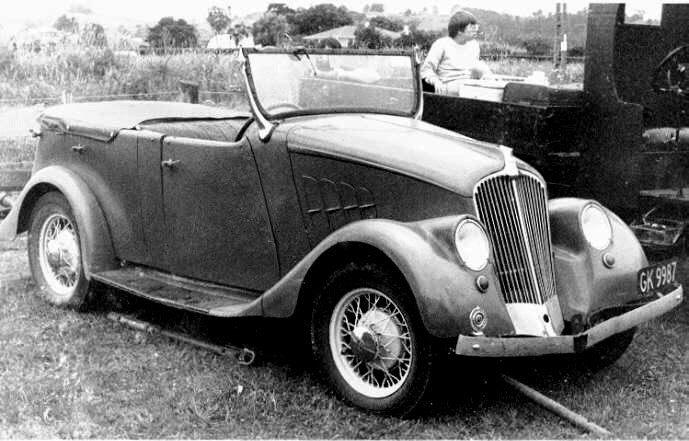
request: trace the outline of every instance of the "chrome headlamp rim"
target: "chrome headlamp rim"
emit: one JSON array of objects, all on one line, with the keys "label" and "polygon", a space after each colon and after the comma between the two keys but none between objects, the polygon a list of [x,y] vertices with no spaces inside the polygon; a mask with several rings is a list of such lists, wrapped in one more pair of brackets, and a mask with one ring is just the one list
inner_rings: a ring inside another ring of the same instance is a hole
[{"label": "chrome headlamp rim", "polygon": [[[489,237],[486,230],[479,220],[471,216],[466,216],[457,222],[453,234],[455,250],[460,261],[463,265],[473,271],[477,272],[486,268],[490,260],[491,252],[491,245]],[[461,254],[463,247],[460,247],[460,243],[459,234],[463,227],[468,224],[471,224],[477,227],[483,237],[486,247],[485,254],[485,258],[481,264],[477,266],[472,266],[472,264],[467,261],[466,255]]]},{"label": "chrome headlamp rim", "polygon": [[[613,237],[612,223],[610,218],[603,206],[593,200],[584,205],[579,214],[579,225],[586,242],[593,248],[599,251],[603,251],[607,249],[611,246]],[[592,210],[591,209],[599,211],[603,218],[605,219],[607,232],[607,237],[604,245],[596,243],[596,239],[592,239],[584,224],[584,218],[588,210]]]}]

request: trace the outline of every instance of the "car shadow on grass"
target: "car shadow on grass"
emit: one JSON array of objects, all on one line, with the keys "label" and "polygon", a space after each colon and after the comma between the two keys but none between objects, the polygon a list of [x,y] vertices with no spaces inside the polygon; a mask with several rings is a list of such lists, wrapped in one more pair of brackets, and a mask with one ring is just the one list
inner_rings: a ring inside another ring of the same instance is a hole
[{"label": "car shadow on grass", "polygon": [[219,318],[170,307],[104,286],[98,286],[98,293],[104,301],[99,302],[98,312],[105,314],[112,312],[149,323],[164,330],[182,334],[215,345],[251,349],[257,353],[256,363],[270,363],[287,366],[291,369],[304,370],[310,361],[310,357],[305,356],[309,353],[308,335],[297,335],[300,330],[291,319],[276,319],[256,317],[240,318]]}]

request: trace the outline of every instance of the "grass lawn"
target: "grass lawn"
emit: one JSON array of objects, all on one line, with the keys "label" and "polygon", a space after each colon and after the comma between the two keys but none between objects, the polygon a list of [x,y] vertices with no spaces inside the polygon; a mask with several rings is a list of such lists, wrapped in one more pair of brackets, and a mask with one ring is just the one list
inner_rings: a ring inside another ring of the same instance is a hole
[{"label": "grass lawn", "polygon": [[[497,372],[507,372],[613,432],[618,438],[689,438],[689,308],[686,304],[662,318],[641,327],[631,348],[614,366],[597,373],[554,367],[552,360],[531,359],[520,363],[480,363],[457,359],[449,361],[429,404],[417,419],[407,420],[373,416],[347,406],[333,397],[309,368],[285,322],[264,320],[217,320],[177,311],[100,289],[103,302],[99,311],[80,313],[54,308],[37,297],[33,283],[26,281],[0,289],[3,300],[0,304],[0,403],[0,438],[434,438],[585,438],[590,436],[529,402],[498,379]],[[232,360],[161,337],[132,330],[105,318],[109,310],[124,312],[211,341],[255,348],[259,353],[257,364],[245,368]],[[2,244],[1,264],[26,272],[22,241]],[[689,264],[682,262],[685,282],[689,280]]]}]

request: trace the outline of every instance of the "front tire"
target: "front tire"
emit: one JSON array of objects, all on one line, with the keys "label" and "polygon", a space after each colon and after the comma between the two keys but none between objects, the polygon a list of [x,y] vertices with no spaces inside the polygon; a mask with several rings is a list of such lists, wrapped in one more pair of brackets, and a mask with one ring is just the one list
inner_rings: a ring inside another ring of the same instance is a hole
[{"label": "front tire", "polygon": [[81,253],[81,242],[77,224],[69,204],[61,193],[51,192],[42,196],[37,202],[31,214],[28,239],[28,253],[31,272],[43,298],[53,305],[81,310],[87,308],[89,301],[89,282],[84,275]]},{"label": "front tire", "polygon": [[596,344],[579,355],[579,362],[585,366],[589,370],[593,372],[606,368],[616,362],[626,351],[632,342],[637,328],[635,327],[614,335]]},{"label": "front tire", "polygon": [[311,337],[314,358],[319,363],[322,372],[338,395],[352,405],[374,412],[403,417],[413,412],[421,402],[430,380],[434,355],[431,339],[423,327],[411,293],[408,288],[376,265],[363,265],[352,263],[335,272],[322,287],[313,309]]}]

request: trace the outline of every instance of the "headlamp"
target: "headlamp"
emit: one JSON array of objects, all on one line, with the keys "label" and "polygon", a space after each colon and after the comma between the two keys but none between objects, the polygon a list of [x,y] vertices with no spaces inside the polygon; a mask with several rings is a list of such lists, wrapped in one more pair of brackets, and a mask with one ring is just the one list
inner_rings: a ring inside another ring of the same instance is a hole
[{"label": "headlamp", "polygon": [[609,246],[612,240],[612,229],[609,217],[598,204],[590,203],[581,211],[581,228],[586,239],[592,247],[598,250],[604,250]]},{"label": "headlamp", "polygon": [[483,227],[474,219],[467,218],[459,222],[456,228],[454,237],[455,241],[455,245],[460,258],[465,265],[472,270],[477,271],[481,270],[487,265],[490,254],[490,243],[487,235]]}]

